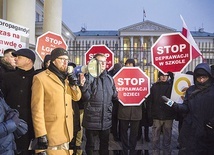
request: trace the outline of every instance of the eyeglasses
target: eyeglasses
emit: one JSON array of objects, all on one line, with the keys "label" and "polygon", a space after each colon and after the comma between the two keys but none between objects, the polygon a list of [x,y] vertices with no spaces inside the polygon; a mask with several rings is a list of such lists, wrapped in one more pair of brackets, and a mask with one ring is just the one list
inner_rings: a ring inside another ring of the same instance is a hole
[{"label": "eyeglasses", "polygon": [[99,63],[102,64],[106,64],[108,62],[99,60]]},{"label": "eyeglasses", "polygon": [[59,59],[63,62],[69,62],[69,59],[63,58],[56,58]]}]

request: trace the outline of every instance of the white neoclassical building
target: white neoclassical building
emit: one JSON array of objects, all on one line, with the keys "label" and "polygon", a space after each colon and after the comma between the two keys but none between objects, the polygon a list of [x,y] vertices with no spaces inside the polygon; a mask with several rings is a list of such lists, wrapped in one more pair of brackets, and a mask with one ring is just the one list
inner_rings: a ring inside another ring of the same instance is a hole
[{"label": "white neoclassical building", "polygon": [[[142,22],[141,22],[122,28],[118,30],[110,31],[89,31],[83,27],[80,32],[74,32],[75,40],[69,41],[70,49],[74,55],[72,60],[78,64],[84,64],[83,54],[91,45],[98,44],[105,44],[114,52],[115,56],[115,63],[119,62],[124,63],[127,58],[135,58],[137,65],[141,67],[148,75],[153,76],[157,73],[157,69],[154,68],[151,64],[151,48],[152,46],[162,34],[180,32],[173,28],[151,21],[147,20]],[[205,32],[202,28],[197,31],[191,31],[191,33],[199,47],[206,61],[210,64],[214,63],[214,33]],[[194,69],[195,65],[202,61],[201,58],[197,58],[196,60],[192,61],[185,71]]]},{"label": "white neoclassical building", "polygon": [[[137,65],[141,67],[148,75],[151,74],[156,73],[156,69],[151,65],[151,47],[156,41],[160,36],[161,34],[178,32],[177,30],[153,21],[146,20],[138,23],[123,27],[118,30],[104,31],[106,30],[92,30],[88,31],[84,26],[79,32],[72,32],[66,24],[62,20],[62,0],[15,0],[0,0],[0,15],[1,19],[7,20],[24,26],[30,28],[30,41],[29,48],[34,49],[36,44],[37,37],[46,32],[49,31],[59,34],[65,39],[68,45],[68,50],[70,53],[70,59],[75,63],[80,65],[84,63],[84,54],[92,45],[103,44],[107,45],[115,54],[115,63],[119,62],[124,63],[127,58],[135,58]],[[203,30],[202,28],[197,31],[191,31],[191,33],[194,38],[207,62],[210,64],[214,64],[214,33],[210,33]],[[187,69],[192,69],[197,63],[202,60],[198,59],[193,62]],[[37,56],[36,67],[40,67],[41,61]]]}]

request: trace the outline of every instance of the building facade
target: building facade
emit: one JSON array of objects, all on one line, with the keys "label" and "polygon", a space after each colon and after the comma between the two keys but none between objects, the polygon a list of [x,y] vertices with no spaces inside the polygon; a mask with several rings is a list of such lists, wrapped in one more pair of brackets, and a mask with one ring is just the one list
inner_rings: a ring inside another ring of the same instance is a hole
[{"label": "building facade", "polygon": [[[71,61],[79,65],[85,64],[84,57],[85,52],[93,45],[105,44],[107,46],[114,52],[115,58],[115,63],[124,63],[127,58],[134,58],[137,65],[145,71],[151,78],[156,77],[157,69],[152,66],[151,61],[151,47],[162,34],[178,32],[176,29],[147,20],[121,28],[118,30],[107,31],[103,30],[97,30],[89,31],[84,27],[78,32],[72,32],[62,20],[62,0],[21,0],[17,1],[11,0],[0,0],[0,16],[1,18],[24,26],[30,28],[30,48],[35,50],[35,48],[37,37],[46,32],[49,31],[59,34],[64,38],[68,46],[68,49]],[[214,33],[205,32],[202,28],[201,30],[191,32],[191,33],[199,47],[206,61],[210,64],[214,64]],[[185,70],[193,70],[196,64],[202,61],[199,57],[191,63]],[[41,65],[41,60],[37,55],[37,60],[35,65],[38,69]]]},{"label": "building facade", "polygon": [[[180,32],[172,28],[156,23],[152,21],[147,20],[142,22],[125,27],[120,29],[116,31],[88,31],[84,28],[80,31],[74,33],[76,39],[68,42],[71,55],[72,61],[79,65],[84,64],[84,54],[92,45],[101,44],[105,44],[114,52],[115,56],[115,63],[119,62],[123,64],[126,60],[126,59],[131,58],[135,59],[137,66],[138,66],[149,75],[151,79],[156,80],[158,70],[152,65],[151,60],[151,48],[152,46],[162,34],[171,33],[175,33]],[[203,29],[199,29],[198,31],[192,31],[191,33],[199,47],[201,51],[206,62],[210,64],[214,64],[214,34],[203,31]],[[184,71],[185,72],[188,70],[193,70],[195,66],[199,63],[203,61],[201,57],[195,59],[188,65]]]}]

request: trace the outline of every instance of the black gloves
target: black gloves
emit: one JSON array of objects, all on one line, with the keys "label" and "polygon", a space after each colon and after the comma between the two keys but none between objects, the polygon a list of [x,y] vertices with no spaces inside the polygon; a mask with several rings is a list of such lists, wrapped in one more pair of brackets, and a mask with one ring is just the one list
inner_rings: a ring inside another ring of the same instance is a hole
[{"label": "black gloves", "polygon": [[77,87],[78,83],[78,79],[74,73],[70,73],[69,75],[68,73],[68,79],[70,86],[72,86],[76,85]]},{"label": "black gloves", "polygon": [[36,155],[46,155],[48,154],[44,151],[42,152],[36,153]]},{"label": "black gloves", "polygon": [[167,71],[169,72],[167,72],[172,81],[174,80],[174,76],[173,72]]},{"label": "black gloves", "polygon": [[36,155],[46,155],[48,154],[44,151],[42,152],[36,153]]},{"label": "black gloves", "polygon": [[5,119],[6,121],[10,119],[15,122],[16,126],[19,126],[20,123],[19,114],[17,110],[12,109],[9,111],[8,112]]},{"label": "black gloves", "polygon": [[69,148],[70,150],[74,150],[75,148],[75,139],[74,137],[70,143],[69,141]]},{"label": "black gloves", "polygon": [[38,149],[47,149],[48,147],[48,140],[46,135],[43,136],[39,137],[38,138]]}]

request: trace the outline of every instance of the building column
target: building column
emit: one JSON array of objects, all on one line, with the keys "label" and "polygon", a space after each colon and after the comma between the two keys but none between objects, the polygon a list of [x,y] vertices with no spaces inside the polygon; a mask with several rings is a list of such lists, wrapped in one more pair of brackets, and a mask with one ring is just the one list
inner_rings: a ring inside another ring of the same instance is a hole
[{"label": "building column", "polygon": [[124,51],[123,52],[124,48],[124,43],[123,39],[125,38],[121,37],[120,38],[120,49],[121,47],[120,56],[120,60],[119,61],[123,60],[123,59],[124,55],[123,57]]},{"label": "building column", "polygon": [[151,47],[154,43],[154,39],[153,36],[151,36],[150,41],[151,43]]},{"label": "building column", "polygon": [[61,35],[62,25],[62,0],[45,0],[44,3],[44,14],[43,29],[43,33],[50,31],[55,33]]},{"label": "building column", "polygon": [[133,50],[134,48],[133,37],[130,37],[130,48],[131,46],[130,51],[130,58],[133,58]]},{"label": "building column", "polygon": [[0,0],[0,18],[3,19],[3,0]]},{"label": "building column", "polygon": [[142,35],[140,38],[140,58],[139,56],[140,62],[143,61],[144,61],[144,37]]},{"label": "building column", "polygon": [[144,37],[142,35],[140,38],[140,46],[142,50],[144,47]]},{"label": "building column", "polygon": [[18,24],[22,26],[26,27],[30,29],[30,36],[29,43],[33,45],[35,45],[35,7],[36,1],[34,0],[20,0],[16,1],[12,0],[7,0],[6,19],[7,20],[16,24]]}]

